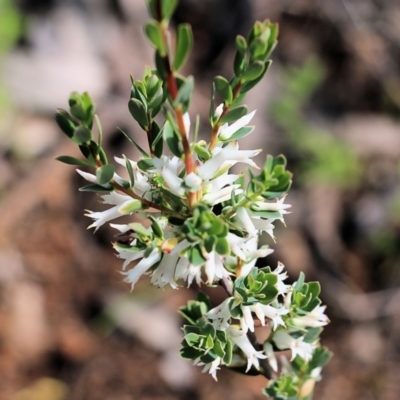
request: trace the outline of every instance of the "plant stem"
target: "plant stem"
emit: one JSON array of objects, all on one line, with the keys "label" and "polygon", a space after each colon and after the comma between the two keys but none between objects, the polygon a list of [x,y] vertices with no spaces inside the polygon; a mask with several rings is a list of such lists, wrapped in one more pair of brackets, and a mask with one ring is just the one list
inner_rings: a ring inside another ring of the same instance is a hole
[{"label": "plant stem", "polygon": [[[169,49],[167,25],[162,21],[161,4],[162,0],[158,0],[156,5],[157,13],[157,19],[160,24],[164,45],[167,50],[166,55],[162,56],[167,75],[167,87],[173,103],[178,94],[178,90],[176,80],[171,65],[169,57],[170,52]],[[180,104],[173,106],[177,123],[181,137],[184,153],[184,159],[187,174],[194,172],[195,168],[186,130],[183,117],[183,112]],[[192,208],[196,200],[196,192],[189,192],[189,208]]]},{"label": "plant stem", "polygon": [[[224,103],[223,111],[218,119],[218,120],[213,128],[210,141],[209,148],[210,151],[214,148],[217,142],[217,137],[219,129],[221,125],[221,120],[229,110],[231,106]],[[239,93],[242,83],[240,80],[236,85],[233,91],[233,100],[235,100]]]}]

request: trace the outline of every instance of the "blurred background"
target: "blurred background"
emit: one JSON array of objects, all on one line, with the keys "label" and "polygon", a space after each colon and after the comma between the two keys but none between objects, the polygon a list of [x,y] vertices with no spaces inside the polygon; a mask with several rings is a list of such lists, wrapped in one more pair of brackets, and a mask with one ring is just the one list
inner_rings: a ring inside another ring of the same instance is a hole
[{"label": "blurred background", "polygon": [[[63,136],[52,119],[56,107],[66,107],[70,91],[89,91],[97,105],[110,155],[138,156],[118,132],[119,125],[145,145],[146,139],[129,114],[127,105],[130,89],[129,73],[140,78],[145,64],[152,65],[153,52],[141,32],[148,15],[143,0],[0,0],[0,400],[167,400],[260,399],[265,380],[221,371],[218,384],[178,356],[181,338],[178,307],[194,296],[194,290],[156,290],[144,279],[131,295],[127,284],[121,283],[121,262],[115,258],[110,244],[114,234],[104,226],[96,235],[85,229],[89,224],[83,209],[101,210],[97,196],[76,190],[82,183],[73,168],[54,161],[55,156],[66,154],[78,156],[77,149]],[[274,63],[263,82],[250,93],[245,103],[256,110],[254,135],[242,142],[242,148],[264,148],[263,155],[285,153],[295,180],[287,201],[294,210],[286,219],[287,228],[278,227],[276,251],[265,261],[274,268],[278,259],[286,265],[293,282],[301,271],[322,283],[322,297],[332,321],[323,334],[323,341],[335,354],[316,387],[315,400],[398,400],[400,385],[400,2],[389,0],[182,0],[175,16],[175,23],[186,21],[192,23],[196,42],[191,63],[185,69],[196,78],[196,92],[191,109],[192,119],[197,113],[202,117],[201,134],[208,138],[207,113],[212,78],[217,74],[231,77],[234,35],[247,33],[254,20],[267,18],[280,23],[279,45],[273,56]]]}]

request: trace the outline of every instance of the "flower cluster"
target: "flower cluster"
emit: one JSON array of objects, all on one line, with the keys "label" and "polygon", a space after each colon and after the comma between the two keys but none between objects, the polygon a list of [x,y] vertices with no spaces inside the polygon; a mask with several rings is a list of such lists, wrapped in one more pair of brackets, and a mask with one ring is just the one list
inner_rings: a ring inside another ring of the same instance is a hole
[{"label": "flower cluster", "polygon": [[[95,231],[108,222],[117,232],[114,247],[118,257],[123,260],[122,274],[132,290],[142,275],[148,275],[152,284],[158,287],[170,286],[174,289],[184,286],[196,285],[223,286],[228,297],[220,304],[212,308],[209,299],[200,292],[196,301],[191,301],[179,310],[186,320],[181,355],[201,366],[215,378],[219,367],[225,366],[243,373],[261,373],[269,379],[266,395],[283,399],[303,391],[305,382],[318,380],[321,367],[329,360],[329,351],[319,346],[319,336],[323,326],[329,322],[319,298],[320,287],[317,282],[305,283],[303,274],[293,286],[286,283],[287,275],[281,262],[275,269],[257,266],[257,261],[272,253],[273,249],[258,242],[264,231],[271,242],[275,241],[274,231],[277,221],[283,224],[290,205],[285,203],[292,176],[286,169],[285,156],[268,156],[260,169],[252,159],[262,150],[244,150],[239,148],[239,140],[252,132],[255,127],[249,126],[255,112],[240,104],[246,93],[260,81],[270,65],[268,58],[277,43],[277,26],[268,21],[256,23],[247,39],[237,36],[234,76],[230,81],[220,75],[214,79],[209,119],[211,130],[211,141],[197,140],[199,121],[192,127],[188,111],[194,82],[192,77],[185,78],[177,73],[187,59],[192,43],[191,28],[185,24],[178,26],[175,55],[170,51],[167,26],[176,4],[176,0],[147,0],[152,19],[145,27],[145,31],[156,52],[156,69],[146,69],[142,80],[132,79],[131,97],[128,104],[130,113],[147,135],[149,150],[144,150],[125,132],[126,137],[142,154],[138,161],[115,157],[115,164],[109,163],[102,145],[101,125],[95,113],[95,108],[89,94],[73,93],[69,99],[70,111],[58,110],[56,120],[62,131],[78,145],[85,159],[63,156],[57,158],[62,162],[96,169],[94,174],[78,169],[78,173],[89,183],[79,190],[100,193],[105,210],[86,212]],[[268,338],[259,344],[254,334],[257,325],[269,330]],[[236,163],[249,168],[238,174],[231,173],[230,169]],[[134,216],[133,222],[118,224],[115,220],[124,216]],[[95,141],[92,134],[95,121],[100,137]],[[165,121],[160,125],[155,119],[162,112]],[[223,101],[215,107],[217,96]],[[287,358],[283,355],[287,349],[289,353]]]}]

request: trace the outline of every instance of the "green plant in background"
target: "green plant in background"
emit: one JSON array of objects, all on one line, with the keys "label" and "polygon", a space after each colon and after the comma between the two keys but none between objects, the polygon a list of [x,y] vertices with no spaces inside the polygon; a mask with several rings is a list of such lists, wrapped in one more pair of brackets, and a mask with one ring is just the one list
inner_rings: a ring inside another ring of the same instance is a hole
[{"label": "green plant in background", "polygon": [[325,70],[321,63],[315,59],[310,59],[302,68],[288,68],[283,72],[282,83],[283,88],[272,107],[272,116],[277,123],[288,135],[297,153],[301,156],[300,171],[300,180],[305,183],[325,182],[335,186],[344,187],[353,187],[359,182],[361,169],[353,150],[329,132],[315,127],[309,123],[304,113],[304,108],[325,77]]},{"label": "green plant in background", "polygon": [[[192,129],[188,112],[194,85],[193,76],[184,77],[179,72],[189,56],[193,41],[191,27],[186,24],[178,25],[175,52],[171,50],[168,24],[176,6],[176,0],[147,0],[151,18],[144,30],[155,50],[155,69],[146,68],[142,79],[132,79],[131,97],[128,103],[129,111],[146,135],[149,148],[143,149],[127,133],[126,138],[141,152],[140,160],[134,161],[124,157],[114,159],[119,168],[109,162],[102,145],[101,127],[89,94],[72,93],[69,100],[70,110],[57,110],[56,120],[62,131],[80,148],[83,159],[66,156],[57,157],[62,162],[94,169],[94,174],[76,170],[90,183],[79,190],[100,193],[106,210],[98,212],[89,211],[86,215],[94,221],[89,228],[99,229],[102,225],[122,216],[135,215],[136,221],[125,224],[109,224],[119,232],[113,247],[123,262],[124,280],[134,287],[142,275],[149,275],[152,284],[158,287],[170,286],[176,288],[193,284],[220,285],[225,289],[227,298],[214,308],[205,294],[200,291],[197,298],[179,309],[185,320],[181,356],[194,362],[215,378],[218,370],[223,366],[245,374],[262,374],[269,380],[264,394],[277,399],[311,399],[315,381],[319,380],[322,367],[330,359],[330,352],[318,343],[322,327],[329,322],[319,298],[320,286],[318,282],[305,283],[303,273],[294,285],[284,284],[287,276],[281,263],[276,269],[255,267],[257,260],[274,252],[267,245],[259,246],[259,236],[265,231],[274,239],[275,221],[283,221],[289,205],[284,203],[293,177],[286,169],[285,156],[268,156],[262,169],[249,169],[237,175],[228,172],[236,162],[256,167],[252,158],[262,150],[240,150],[238,140],[250,134],[255,127],[248,126],[254,114],[241,104],[246,94],[263,78],[271,63],[269,57],[277,42],[278,26],[267,21],[256,23],[247,38],[237,36],[233,79],[217,76],[213,82],[209,113],[210,141],[197,141],[199,118]],[[260,343],[254,335],[257,325],[268,330],[267,338]],[[97,125],[98,139],[93,138],[93,125]],[[216,106],[217,97],[223,102]]]},{"label": "green plant in background", "polygon": [[[0,71],[1,69],[2,59],[4,55],[14,44],[20,33],[21,29],[21,17],[13,4],[12,0],[1,0],[0,3]],[[0,115],[4,111],[5,105],[6,107],[8,101],[8,97],[2,81],[0,76]]]}]

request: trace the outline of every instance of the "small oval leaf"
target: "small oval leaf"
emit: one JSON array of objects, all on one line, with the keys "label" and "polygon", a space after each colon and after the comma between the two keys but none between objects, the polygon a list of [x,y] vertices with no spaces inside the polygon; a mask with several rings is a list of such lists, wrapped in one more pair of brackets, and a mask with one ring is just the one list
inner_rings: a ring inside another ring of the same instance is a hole
[{"label": "small oval leaf", "polygon": [[113,177],[115,170],[114,166],[112,164],[108,164],[101,167],[96,170],[96,174],[97,180],[100,185],[103,185],[110,182]]}]

